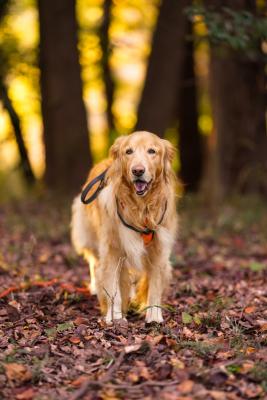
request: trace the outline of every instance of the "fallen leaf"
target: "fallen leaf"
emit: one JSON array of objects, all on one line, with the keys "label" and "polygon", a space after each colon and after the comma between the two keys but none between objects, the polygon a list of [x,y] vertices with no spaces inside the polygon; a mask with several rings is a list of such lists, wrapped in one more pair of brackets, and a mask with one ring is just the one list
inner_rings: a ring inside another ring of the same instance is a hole
[{"label": "fallen leaf", "polygon": [[21,393],[17,394],[16,397],[17,400],[29,400],[33,399],[34,395],[35,397],[36,392],[31,388],[27,389]]},{"label": "fallen leaf", "polygon": [[251,384],[250,384],[246,387],[245,394],[249,399],[257,398],[262,394],[263,390],[259,385]]},{"label": "fallen leaf", "polygon": [[142,343],[138,343],[138,344],[129,345],[124,347],[125,352],[126,354],[137,351],[142,347]]},{"label": "fallen leaf", "polygon": [[244,362],[241,367],[240,370],[241,373],[244,374],[248,373],[250,371],[254,368],[254,363],[252,362]]},{"label": "fallen leaf", "polygon": [[246,314],[250,314],[255,312],[256,311],[256,307],[254,306],[250,306],[246,307],[244,311],[245,311]]},{"label": "fallen leaf", "polygon": [[258,262],[252,262],[249,264],[249,268],[253,271],[255,272],[262,271],[265,269],[266,269],[266,265],[263,264]]},{"label": "fallen leaf", "polygon": [[210,396],[211,394],[212,399],[217,400],[224,400],[226,399],[225,394],[225,392],[214,390],[210,390],[212,391],[209,391]]},{"label": "fallen leaf", "polygon": [[133,383],[137,383],[140,379],[140,376],[137,370],[133,369],[127,374],[127,376],[128,380]]},{"label": "fallen leaf", "polygon": [[191,315],[186,312],[182,312],[182,322],[185,324],[189,324],[191,323],[193,319]]},{"label": "fallen leaf", "polygon": [[80,376],[71,382],[71,386],[76,387],[77,387],[81,386],[84,382],[88,380],[88,376],[86,375],[82,375]]},{"label": "fallen leaf", "polygon": [[32,374],[30,370],[26,365],[15,363],[7,363],[9,364],[4,364],[6,375],[9,381],[11,381],[17,384],[20,384],[28,381],[32,378]]},{"label": "fallen leaf", "polygon": [[185,365],[183,361],[176,358],[171,358],[170,360],[173,367],[179,369],[184,369],[185,367]]},{"label": "fallen leaf", "polygon": [[255,352],[257,350],[253,347],[249,346],[246,350],[246,354],[250,354]]},{"label": "fallen leaf", "polygon": [[191,380],[186,380],[184,381],[177,386],[178,391],[183,394],[188,394],[192,391],[194,384],[195,383]]},{"label": "fallen leaf", "polygon": [[73,336],[69,338],[69,341],[74,344],[78,344],[82,341],[81,340],[80,338],[76,336]]},{"label": "fallen leaf", "polygon": [[88,324],[88,319],[83,317],[78,316],[77,319],[76,317],[74,321],[73,321],[75,325],[79,325],[86,324],[84,325]]},{"label": "fallen leaf", "polygon": [[260,331],[264,332],[267,331],[267,323],[265,323],[261,326]]},{"label": "fallen leaf", "polygon": [[64,323],[58,324],[56,328],[57,332],[64,332],[66,330],[71,329],[75,326],[74,325],[72,321],[68,322],[66,322]]}]

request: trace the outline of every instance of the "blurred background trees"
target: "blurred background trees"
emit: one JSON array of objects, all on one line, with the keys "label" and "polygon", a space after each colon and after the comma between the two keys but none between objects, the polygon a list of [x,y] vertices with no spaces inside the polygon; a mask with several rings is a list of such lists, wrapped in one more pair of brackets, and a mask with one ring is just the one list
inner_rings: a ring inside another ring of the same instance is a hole
[{"label": "blurred background trees", "polygon": [[234,193],[254,193],[266,196],[267,192],[266,79],[267,30],[266,13],[266,2],[262,0],[213,1],[165,0],[79,0],[47,2],[43,0],[0,0],[0,141],[0,182],[5,190],[13,191],[26,190],[23,182],[45,181],[45,188],[69,193],[78,190],[91,163],[104,157],[116,136],[138,129],[150,130],[172,141],[179,149],[175,167],[186,191],[205,193],[207,197],[219,200]]},{"label": "blurred background trees", "polygon": [[45,180],[48,187],[55,189],[73,190],[73,188],[78,189],[78,184],[81,178],[85,179],[88,169],[92,164],[91,150],[89,144],[89,133],[87,127],[87,120],[82,91],[82,85],[77,44],[77,25],[75,15],[75,0],[55,0],[51,3],[44,0],[38,0],[40,35],[40,51],[39,55],[41,79],[41,99],[44,133],[45,155],[46,164],[45,173]]}]

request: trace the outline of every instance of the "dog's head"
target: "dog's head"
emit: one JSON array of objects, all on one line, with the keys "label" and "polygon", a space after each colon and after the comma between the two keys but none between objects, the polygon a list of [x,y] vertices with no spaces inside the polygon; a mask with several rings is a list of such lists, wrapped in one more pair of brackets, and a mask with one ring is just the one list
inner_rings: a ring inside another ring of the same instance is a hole
[{"label": "dog's head", "polygon": [[175,154],[175,149],[169,141],[160,138],[156,135],[145,131],[135,132],[128,136],[121,136],[116,140],[110,149],[110,155],[115,161],[117,173],[131,185],[138,196],[144,196],[150,189],[153,183],[162,178],[167,180],[169,175],[171,172],[171,163]]}]

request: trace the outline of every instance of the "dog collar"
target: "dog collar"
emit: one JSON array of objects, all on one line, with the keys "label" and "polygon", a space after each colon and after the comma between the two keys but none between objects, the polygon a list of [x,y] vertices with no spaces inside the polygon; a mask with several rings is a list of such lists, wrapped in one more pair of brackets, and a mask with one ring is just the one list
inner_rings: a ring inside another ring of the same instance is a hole
[{"label": "dog collar", "polygon": [[[124,226],[140,234],[142,238],[145,245],[147,245],[153,240],[155,232],[156,231],[148,228],[146,228],[143,230],[136,227],[127,223],[124,219],[122,215],[119,210],[119,202],[117,197],[116,196],[117,213],[120,220]],[[167,202],[166,200],[164,208],[163,213],[157,225],[160,225],[162,222],[166,212],[167,208]]]}]

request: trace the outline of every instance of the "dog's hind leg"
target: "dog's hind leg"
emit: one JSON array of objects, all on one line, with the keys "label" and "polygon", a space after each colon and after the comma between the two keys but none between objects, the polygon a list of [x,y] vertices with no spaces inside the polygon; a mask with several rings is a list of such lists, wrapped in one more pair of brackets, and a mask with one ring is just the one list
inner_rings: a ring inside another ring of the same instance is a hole
[{"label": "dog's hind leg", "polygon": [[97,293],[96,286],[95,269],[98,262],[98,261],[94,255],[90,251],[86,249],[85,251],[84,249],[84,257],[87,261],[89,263],[90,279],[90,291],[92,295],[98,294]]},{"label": "dog's hind leg", "polygon": [[130,279],[129,272],[126,266],[123,266],[121,272],[120,279],[120,283],[122,308],[122,312],[123,316],[126,316],[128,310],[129,302],[131,295],[132,285]]},{"label": "dog's hind leg", "polygon": [[72,210],[71,231],[71,237],[72,243],[77,253],[83,256],[89,264],[90,274],[90,290],[91,294],[96,294],[95,269],[96,265],[98,261],[93,250],[95,236],[90,225],[86,211],[85,205],[81,203],[80,197],[78,195],[73,202]]}]

